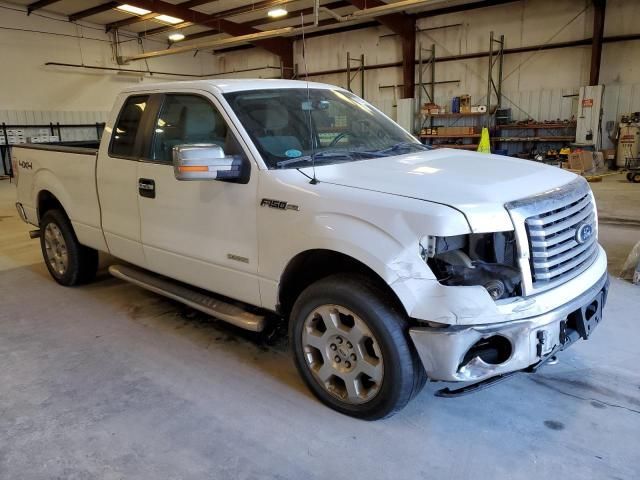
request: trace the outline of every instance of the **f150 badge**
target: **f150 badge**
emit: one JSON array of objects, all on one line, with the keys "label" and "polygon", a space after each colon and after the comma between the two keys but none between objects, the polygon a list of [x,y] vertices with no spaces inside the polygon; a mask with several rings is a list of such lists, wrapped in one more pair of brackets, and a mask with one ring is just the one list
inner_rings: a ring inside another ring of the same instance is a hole
[{"label": "f150 badge", "polygon": [[288,210],[299,211],[300,209],[298,205],[291,204],[287,202],[278,200],[272,199],[263,198],[261,201],[260,206],[264,207],[265,206],[276,209],[283,210]]}]

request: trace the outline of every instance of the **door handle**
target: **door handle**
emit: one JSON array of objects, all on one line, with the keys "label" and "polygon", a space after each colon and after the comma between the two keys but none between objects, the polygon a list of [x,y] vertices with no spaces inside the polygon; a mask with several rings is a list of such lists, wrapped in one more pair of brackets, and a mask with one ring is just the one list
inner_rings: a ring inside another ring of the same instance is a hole
[{"label": "door handle", "polygon": [[155,181],[152,179],[143,178],[139,178],[138,185],[139,195],[143,197],[150,198],[155,198]]}]

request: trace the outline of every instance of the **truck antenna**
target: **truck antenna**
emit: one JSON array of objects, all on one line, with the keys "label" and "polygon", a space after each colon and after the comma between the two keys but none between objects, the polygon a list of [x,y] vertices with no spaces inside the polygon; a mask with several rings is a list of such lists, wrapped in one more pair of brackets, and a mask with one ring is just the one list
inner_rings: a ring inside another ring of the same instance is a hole
[{"label": "truck antenna", "polygon": [[[318,183],[316,175],[315,160],[315,138],[313,132],[313,127],[312,116],[310,91],[306,58],[306,46],[304,22],[304,14],[301,13],[302,44],[302,53],[305,76],[307,95],[307,107],[306,112],[308,112],[308,125],[310,137],[311,154],[313,177],[310,182],[310,183],[314,185]],[[317,4],[316,7],[316,19],[317,17]]]}]

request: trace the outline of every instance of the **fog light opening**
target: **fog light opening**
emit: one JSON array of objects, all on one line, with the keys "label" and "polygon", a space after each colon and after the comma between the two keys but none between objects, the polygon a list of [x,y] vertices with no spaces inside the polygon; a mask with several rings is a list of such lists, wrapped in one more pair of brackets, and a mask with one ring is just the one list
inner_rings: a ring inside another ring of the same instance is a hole
[{"label": "fog light opening", "polygon": [[489,365],[498,365],[508,361],[512,354],[512,346],[510,341],[506,338],[500,335],[495,335],[490,337],[481,339],[472,346],[467,352],[462,362],[462,367],[468,363],[473,359],[477,357]]}]

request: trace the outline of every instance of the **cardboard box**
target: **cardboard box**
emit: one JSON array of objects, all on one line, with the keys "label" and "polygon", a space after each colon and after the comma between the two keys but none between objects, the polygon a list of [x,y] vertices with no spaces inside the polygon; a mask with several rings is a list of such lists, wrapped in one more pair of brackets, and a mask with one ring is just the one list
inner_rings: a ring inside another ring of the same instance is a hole
[{"label": "cardboard box", "polygon": [[602,153],[605,161],[608,160],[615,160],[616,156],[616,150],[614,149],[604,149],[606,150],[602,150]]},{"label": "cardboard box", "polygon": [[577,170],[583,173],[589,173],[595,170],[594,157],[593,152],[587,151],[581,151],[577,152],[573,152],[568,156],[569,169],[573,170]]},{"label": "cardboard box", "polygon": [[471,113],[471,99],[469,95],[461,95],[460,98],[460,113]]}]

